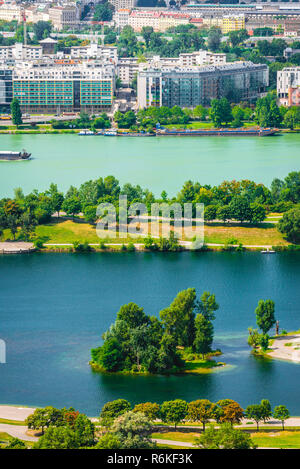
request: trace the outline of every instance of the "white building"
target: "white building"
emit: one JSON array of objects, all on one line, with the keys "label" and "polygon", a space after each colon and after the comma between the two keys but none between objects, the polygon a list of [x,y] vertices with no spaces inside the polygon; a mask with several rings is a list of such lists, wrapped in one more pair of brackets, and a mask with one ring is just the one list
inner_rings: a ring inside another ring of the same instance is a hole
[{"label": "white building", "polygon": [[0,46],[0,60],[36,60],[42,58],[42,46],[36,46],[28,45],[26,46],[21,43],[17,43],[10,46]]},{"label": "white building", "polygon": [[300,67],[289,67],[277,72],[277,93],[280,103],[281,104],[287,106],[300,106]]}]

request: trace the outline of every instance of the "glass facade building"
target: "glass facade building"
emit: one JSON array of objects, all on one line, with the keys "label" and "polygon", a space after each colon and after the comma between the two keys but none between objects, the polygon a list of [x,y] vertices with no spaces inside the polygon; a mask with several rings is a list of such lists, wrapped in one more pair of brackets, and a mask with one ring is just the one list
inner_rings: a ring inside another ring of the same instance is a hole
[{"label": "glass facade building", "polygon": [[148,70],[139,73],[138,82],[138,103],[140,108],[152,106],[163,106],[172,107],[176,105],[183,107],[192,108],[198,105],[209,106],[212,99],[225,97],[231,102],[247,101],[248,102],[255,101],[261,94],[265,92],[268,85],[268,67],[265,65],[258,65],[247,62],[241,62],[241,63],[229,64],[219,66],[199,67],[187,69],[181,68],[177,68],[166,70]]}]

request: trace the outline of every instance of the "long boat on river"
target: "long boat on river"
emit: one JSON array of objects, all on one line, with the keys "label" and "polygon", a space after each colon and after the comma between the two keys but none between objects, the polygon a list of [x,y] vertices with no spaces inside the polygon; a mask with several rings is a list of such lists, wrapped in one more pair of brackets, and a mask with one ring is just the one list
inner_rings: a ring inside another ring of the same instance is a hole
[{"label": "long boat on river", "polygon": [[275,134],[279,130],[270,128],[240,128],[234,129],[232,128],[213,129],[169,129],[162,128],[156,130],[156,135],[159,136],[270,136]]},{"label": "long boat on river", "polygon": [[26,160],[30,158],[30,157],[32,155],[24,150],[20,152],[16,151],[0,151],[0,161],[9,161],[22,160]]}]

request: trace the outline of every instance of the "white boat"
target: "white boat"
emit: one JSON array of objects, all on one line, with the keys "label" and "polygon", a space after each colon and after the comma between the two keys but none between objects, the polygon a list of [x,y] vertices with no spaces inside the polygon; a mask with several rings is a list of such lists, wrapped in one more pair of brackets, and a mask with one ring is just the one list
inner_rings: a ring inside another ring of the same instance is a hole
[{"label": "white boat", "polygon": [[90,130],[81,130],[78,134],[79,136],[88,135],[94,135],[94,132]]},{"label": "white boat", "polygon": [[102,134],[105,136],[116,136],[118,135],[116,130],[112,129],[107,131],[106,131]]},{"label": "white boat", "polygon": [[275,250],[271,250],[268,248],[266,249],[261,251],[261,253],[266,254],[272,254],[277,252]]}]

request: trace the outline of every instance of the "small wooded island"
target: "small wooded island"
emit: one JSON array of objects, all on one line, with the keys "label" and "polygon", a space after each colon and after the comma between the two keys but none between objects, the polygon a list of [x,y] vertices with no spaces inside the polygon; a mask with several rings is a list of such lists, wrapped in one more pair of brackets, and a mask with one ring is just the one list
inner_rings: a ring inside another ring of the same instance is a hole
[{"label": "small wooded island", "polygon": [[221,355],[221,350],[213,351],[212,347],[214,332],[213,321],[215,317],[215,311],[219,308],[214,295],[206,292],[197,300],[195,288],[189,288],[178,293],[170,306],[160,311],[159,318],[146,315],[143,309],[133,302],[122,306],[117,314],[117,318],[114,324],[102,336],[104,342],[102,346],[91,350],[92,361],[90,363],[94,371],[107,372],[136,373],[145,374],[150,373],[154,374],[191,372],[198,373],[210,371],[214,367],[225,365],[211,359],[212,356]]}]

